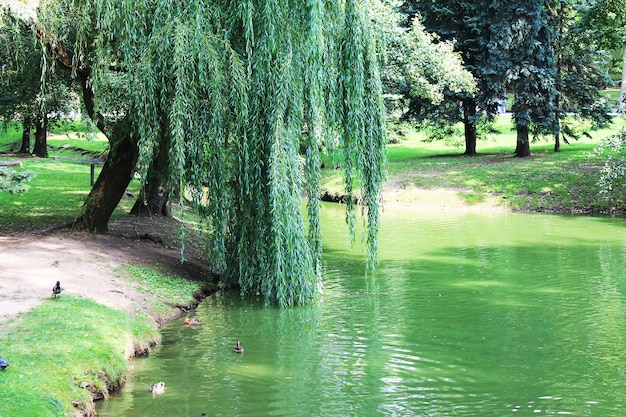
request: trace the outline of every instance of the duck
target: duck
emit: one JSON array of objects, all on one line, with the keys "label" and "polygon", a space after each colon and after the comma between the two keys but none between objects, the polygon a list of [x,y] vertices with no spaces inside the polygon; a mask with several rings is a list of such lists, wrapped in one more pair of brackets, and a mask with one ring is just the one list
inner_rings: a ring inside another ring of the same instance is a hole
[{"label": "duck", "polygon": [[5,358],[1,357],[0,358],[0,369],[4,371],[9,365],[8,361]]},{"label": "duck", "polygon": [[165,384],[163,381],[159,381],[151,386],[150,391],[151,393],[156,394],[161,394],[164,392],[165,388]]},{"label": "duck", "polygon": [[244,353],[244,349],[241,345],[239,340],[237,340],[236,344],[233,350],[236,353]]},{"label": "duck", "polygon": [[62,290],[60,283],[60,281],[57,281],[55,285],[53,286],[52,293],[55,298],[58,298]]},{"label": "duck", "polygon": [[202,322],[199,318],[193,317],[191,318],[185,318],[183,322],[184,325],[198,325],[202,324]]}]

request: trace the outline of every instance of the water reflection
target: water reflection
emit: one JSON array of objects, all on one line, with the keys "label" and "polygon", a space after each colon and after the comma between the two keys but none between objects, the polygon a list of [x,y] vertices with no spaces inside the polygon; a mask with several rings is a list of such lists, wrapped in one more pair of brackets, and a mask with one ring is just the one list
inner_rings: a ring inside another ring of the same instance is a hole
[{"label": "water reflection", "polygon": [[[386,214],[383,220],[380,267],[375,274],[365,274],[361,246],[351,248],[340,210],[324,206],[325,253],[325,291],[318,304],[287,310],[269,308],[258,298],[241,299],[237,294],[221,293],[203,303],[194,314],[202,319],[202,326],[182,326],[182,319],[163,328],[163,345],[148,359],[137,361],[129,384],[120,395],[100,405],[99,415],[114,416],[214,416],[437,416],[536,415],[622,416],[626,397],[623,381],[626,346],[623,266],[626,250],[622,219],[500,214],[435,216],[421,213]],[[167,383],[165,394],[153,398],[148,387],[159,379]],[[246,352],[238,356],[231,351],[236,340],[240,340]]]}]

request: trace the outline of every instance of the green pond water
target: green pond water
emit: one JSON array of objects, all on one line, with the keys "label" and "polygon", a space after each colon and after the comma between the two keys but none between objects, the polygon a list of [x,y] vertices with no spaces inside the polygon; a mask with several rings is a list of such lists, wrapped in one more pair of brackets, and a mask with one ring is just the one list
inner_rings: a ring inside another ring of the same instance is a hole
[{"label": "green pond water", "polygon": [[[192,315],[202,319],[202,326],[182,326],[182,318],[163,327],[163,343],[151,356],[134,362],[134,369],[124,390],[98,405],[98,416],[153,417],[247,416],[443,416],[533,415],[626,416],[626,218],[489,213],[485,214],[397,212],[385,212],[382,222],[379,269],[373,274],[365,274],[362,245],[351,247],[341,206],[325,205],[323,211],[325,254],[324,293],[317,304],[286,310],[263,306],[263,300],[222,292],[202,303]],[[157,381],[165,381],[165,394],[153,396],[148,388]],[[237,339],[245,349],[243,356],[232,352]]]}]

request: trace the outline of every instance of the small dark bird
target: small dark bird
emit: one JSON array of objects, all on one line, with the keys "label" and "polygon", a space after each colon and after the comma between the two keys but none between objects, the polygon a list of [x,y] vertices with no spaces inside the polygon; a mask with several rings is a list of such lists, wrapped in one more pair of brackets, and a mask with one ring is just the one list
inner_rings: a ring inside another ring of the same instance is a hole
[{"label": "small dark bird", "polygon": [[128,190],[125,191],[126,196],[130,198],[134,197],[134,195]]},{"label": "small dark bird", "polygon": [[0,369],[4,371],[9,365],[8,361],[5,358],[1,357],[0,358]]},{"label": "small dark bird", "polygon": [[244,348],[240,345],[240,341],[238,340],[237,340],[236,344],[233,350],[236,353],[244,353]]},{"label": "small dark bird", "polygon": [[60,281],[57,281],[52,290],[52,293],[55,298],[58,298],[59,294],[61,293],[62,289],[60,285]]},{"label": "small dark bird", "polygon": [[206,414],[207,413],[203,413],[202,412],[201,417],[207,417]]}]

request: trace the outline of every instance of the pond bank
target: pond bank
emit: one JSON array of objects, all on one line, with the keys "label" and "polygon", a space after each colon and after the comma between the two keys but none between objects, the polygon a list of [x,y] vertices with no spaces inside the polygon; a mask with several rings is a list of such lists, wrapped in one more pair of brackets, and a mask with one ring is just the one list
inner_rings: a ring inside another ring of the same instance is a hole
[{"label": "pond bank", "polygon": [[[0,237],[3,254],[0,260],[0,334],[3,340],[0,355],[8,359],[10,366],[0,374],[0,415],[7,417],[34,415],[40,417],[64,415],[79,416],[96,416],[93,400],[108,396],[109,391],[123,385],[130,362],[135,356],[148,354],[159,342],[158,328],[165,322],[185,314],[217,289],[217,278],[205,271],[205,264],[192,251],[185,254],[186,262],[181,263],[179,246],[166,227],[155,229],[139,227],[134,219],[131,224],[114,223],[111,235],[102,236],[79,233],[55,232],[40,234],[32,233]],[[162,282],[150,276],[137,278],[137,271],[128,267],[139,268],[139,273],[154,271],[157,276],[179,277],[197,284],[195,288],[170,282]],[[141,230],[141,236],[159,234],[165,244],[156,244],[151,240],[137,239],[137,230]],[[59,280],[63,289],[59,299],[52,299],[52,286]],[[172,303],[167,291],[185,291]]]}]

